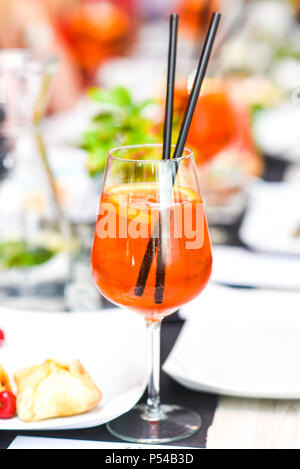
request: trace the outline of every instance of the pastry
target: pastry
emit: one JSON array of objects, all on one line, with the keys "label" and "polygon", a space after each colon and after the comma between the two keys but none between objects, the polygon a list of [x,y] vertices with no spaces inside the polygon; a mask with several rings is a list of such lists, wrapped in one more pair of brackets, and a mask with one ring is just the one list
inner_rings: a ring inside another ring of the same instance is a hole
[{"label": "pastry", "polygon": [[75,360],[68,365],[60,363],[52,359],[48,359],[44,363],[17,371],[14,376],[17,389],[17,409],[18,417],[24,421],[37,421],[50,418],[74,415],[83,413],[93,408],[100,402],[102,395],[90,376],[82,365],[79,360]]}]

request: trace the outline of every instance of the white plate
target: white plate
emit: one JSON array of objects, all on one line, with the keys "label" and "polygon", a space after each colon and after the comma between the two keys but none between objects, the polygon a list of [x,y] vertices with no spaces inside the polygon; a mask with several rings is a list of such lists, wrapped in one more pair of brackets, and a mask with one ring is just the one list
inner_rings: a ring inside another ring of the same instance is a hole
[{"label": "white plate", "polygon": [[251,287],[282,290],[293,290],[300,291],[300,280],[299,271],[300,261],[298,257],[294,256],[290,256],[274,255],[270,253],[263,254],[258,252],[252,252],[244,248],[225,246],[215,246],[213,249],[213,270],[211,279],[214,283],[232,286],[245,287]]},{"label": "white plate", "polygon": [[256,250],[284,254],[300,254],[300,237],[294,237],[295,233],[300,226],[300,213],[297,207],[297,202],[300,198],[300,188],[298,183],[258,183],[252,190],[250,195],[249,208],[245,216],[240,229],[240,237],[244,243]]},{"label": "white plate", "polygon": [[195,390],[242,397],[259,398],[300,399],[300,293],[280,293],[260,291],[244,291],[221,287],[208,287],[208,293],[182,308],[186,317],[190,314],[167,360],[163,366],[163,370],[185,387]]},{"label": "white plate", "polygon": [[90,411],[81,415],[52,419],[31,423],[23,422],[16,417],[8,420],[0,420],[0,430],[36,430],[71,429],[97,426],[109,422],[131,409],[141,397],[146,387],[147,376],[146,369],[146,332],[145,321],[136,314],[115,308],[110,310],[95,312],[65,313],[33,312],[4,309],[0,309],[0,327],[5,331],[6,341],[0,349],[0,362],[11,378],[14,372],[21,368],[41,363],[48,358],[53,358],[67,363],[78,357],[104,395],[103,399],[97,407]]},{"label": "white plate", "polygon": [[287,102],[275,108],[262,111],[255,117],[253,130],[257,142],[260,148],[265,154],[291,162],[300,162],[300,137],[299,130],[300,108],[299,103],[297,104]]}]

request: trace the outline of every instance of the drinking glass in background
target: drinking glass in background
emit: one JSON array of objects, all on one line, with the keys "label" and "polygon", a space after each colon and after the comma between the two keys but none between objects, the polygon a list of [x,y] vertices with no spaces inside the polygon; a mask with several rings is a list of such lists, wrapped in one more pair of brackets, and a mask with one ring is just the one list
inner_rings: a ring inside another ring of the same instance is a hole
[{"label": "drinking glass in background", "polygon": [[50,82],[56,70],[57,62],[55,57],[19,49],[1,49],[0,54],[0,108],[1,112],[0,135],[1,152],[0,157],[0,294],[2,304],[9,304],[15,306],[47,309],[47,299],[50,299],[50,306],[57,308],[55,300],[63,298],[63,290],[69,274],[69,252],[70,242],[68,226],[61,208],[59,196],[47,157],[46,149],[39,126],[47,99]]},{"label": "drinking glass in background", "polygon": [[253,139],[251,127],[251,116],[248,107],[241,102],[234,99],[230,87],[230,81],[225,78],[207,78],[204,82],[200,97],[198,99],[187,140],[188,146],[194,150],[196,163],[202,191],[205,199],[208,222],[210,226],[219,225],[224,227],[236,223],[243,213],[246,207],[249,189],[254,180],[261,175],[263,168],[263,161]]},{"label": "drinking glass in background", "polygon": [[110,423],[108,428],[115,435],[125,440],[148,443],[162,443],[187,437],[199,429],[202,420],[196,413],[177,405],[161,405],[159,387],[160,351],[160,328],[162,319],[196,297],[205,288],[211,273],[212,257],[210,240],[192,152],[186,148],[181,158],[162,160],[162,145],[138,145],[119,147],[109,152],[96,225],[91,260],[93,278],[101,293],[109,300],[120,306],[127,308],[145,317],[149,333],[150,374],[147,405],[139,405],[125,415]]},{"label": "drinking glass in background", "polygon": [[214,11],[219,11],[220,9],[221,0],[179,0],[178,5],[178,10],[182,23],[182,29],[185,34],[194,41],[201,41],[203,38],[207,29],[211,16]]},{"label": "drinking glass in background", "polygon": [[95,75],[100,64],[113,57],[126,55],[134,42],[137,30],[138,21],[136,0],[119,0],[115,1],[107,0],[78,0],[70,3],[68,8],[63,9],[57,21],[58,29],[66,41],[79,68],[86,83],[89,84],[93,83]]}]

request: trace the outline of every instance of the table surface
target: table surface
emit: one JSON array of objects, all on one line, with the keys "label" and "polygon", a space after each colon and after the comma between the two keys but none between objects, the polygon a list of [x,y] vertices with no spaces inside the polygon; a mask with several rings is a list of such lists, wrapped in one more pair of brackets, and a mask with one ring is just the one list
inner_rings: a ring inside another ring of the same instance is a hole
[{"label": "table surface", "polygon": [[[177,404],[184,405],[198,412],[202,418],[202,425],[199,431],[190,438],[173,444],[177,446],[189,446],[201,448],[239,448],[245,448],[286,447],[291,448],[300,447],[300,428],[297,418],[300,414],[300,403],[285,401],[268,401],[228,398],[192,391],[181,386],[162,371],[161,376],[161,399],[163,403]],[[102,441],[119,441],[108,432],[105,425],[86,429],[14,432],[16,431],[0,431],[0,449],[6,449],[17,435]],[[161,358],[162,364],[170,352],[184,322],[176,314],[165,319],[162,326]],[[264,179],[268,181],[280,181],[288,165],[286,162],[267,158]],[[239,222],[229,230],[228,245],[241,245],[237,234]],[[145,401],[146,395],[141,399]]]}]

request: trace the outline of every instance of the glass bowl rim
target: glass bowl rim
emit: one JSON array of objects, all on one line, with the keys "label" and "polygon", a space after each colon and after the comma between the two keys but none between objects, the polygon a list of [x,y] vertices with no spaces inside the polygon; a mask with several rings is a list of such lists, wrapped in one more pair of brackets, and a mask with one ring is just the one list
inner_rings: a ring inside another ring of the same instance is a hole
[{"label": "glass bowl rim", "polygon": [[[124,145],[123,145],[110,149],[107,154],[109,159],[111,159],[122,162],[135,163],[148,163],[152,164],[157,163],[161,163],[173,161],[174,162],[179,162],[186,159],[194,157],[194,151],[187,147],[184,147],[183,152],[187,152],[188,154],[182,156],[177,158],[162,159],[147,159],[143,160],[128,158],[121,158],[113,155],[112,153],[119,151],[123,149],[126,150],[144,148],[162,148],[163,144],[158,143],[156,144],[149,144]],[[175,149],[175,144],[170,147]]]}]

